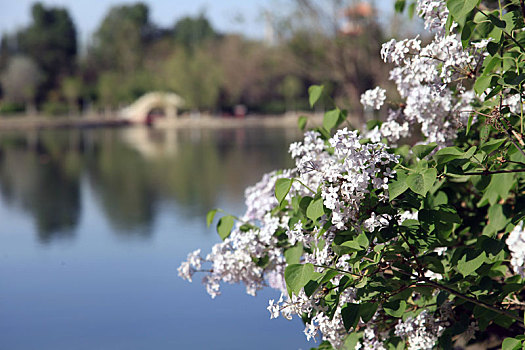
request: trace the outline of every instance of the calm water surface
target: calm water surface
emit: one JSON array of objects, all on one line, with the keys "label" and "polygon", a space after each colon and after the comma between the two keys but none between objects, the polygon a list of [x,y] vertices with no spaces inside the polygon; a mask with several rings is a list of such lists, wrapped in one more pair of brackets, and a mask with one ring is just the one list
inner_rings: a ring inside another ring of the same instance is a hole
[{"label": "calm water surface", "polygon": [[224,286],[222,295],[213,300],[207,295],[198,275],[191,284],[179,278],[176,269],[190,251],[201,247],[205,254],[218,239],[213,229],[205,227],[205,215],[210,208],[221,207],[234,213],[243,213],[243,188],[258,181],[264,172],[291,165],[287,151],[288,144],[301,136],[295,130],[273,129],[201,130],[154,130],[129,128],[116,130],[58,131],[0,134],[0,350],[34,349],[307,349],[313,345],[305,341],[300,321],[270,320],[266,308],[268,298],[278,298],[278,291],[266,290],[253,297],[246,295],[243,286]]}]

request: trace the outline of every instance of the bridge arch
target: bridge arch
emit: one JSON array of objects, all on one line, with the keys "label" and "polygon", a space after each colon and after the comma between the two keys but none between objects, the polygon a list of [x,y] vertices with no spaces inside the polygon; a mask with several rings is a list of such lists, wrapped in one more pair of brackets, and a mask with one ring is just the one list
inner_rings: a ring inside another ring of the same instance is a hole
[{"label": "bridge arch", "polygon": [[121,118],[133,123],[146,123],[148,120],[148,114],[155,109],[162,109],[167,119],[177,119],[178,109],[183,106],[183,99],[175,93],[159,92],[150,92],[142,96],[129,106],[121,110],[120,114]]}]

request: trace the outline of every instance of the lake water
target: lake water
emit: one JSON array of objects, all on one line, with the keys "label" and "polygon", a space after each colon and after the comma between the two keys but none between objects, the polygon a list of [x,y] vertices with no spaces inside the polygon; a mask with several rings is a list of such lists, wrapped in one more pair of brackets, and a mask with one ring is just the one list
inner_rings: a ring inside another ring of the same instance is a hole
[{"label": "lake water", "polygon": [[248,296],[241,285],[224,286],[222,295],[212,301],[197,275],[192,284],[177,277],[177,267],[190,251],[201,247],[205,254],[219,239],[213,228],[206,228],[205,217],[208,210],[218,207],[239,215],[244,211],[243,188],[258,181],[266,171],[291,166],[287,150],[289,143],[300,138],[298,131],[281,129],[192,130],[152,130],[143,128],[76,130],[0,134],[0,350],[32,349],[307,349],[316,344],[306,342],[301,321],[269,320],[268,298],[278,298],[279,292],[267,289],[255,297]]}]

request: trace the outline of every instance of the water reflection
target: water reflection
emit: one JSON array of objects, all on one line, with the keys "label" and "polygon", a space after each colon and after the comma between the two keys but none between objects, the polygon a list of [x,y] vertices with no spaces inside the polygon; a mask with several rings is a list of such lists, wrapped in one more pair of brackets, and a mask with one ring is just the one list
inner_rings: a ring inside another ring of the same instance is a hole
[{"label": "water reflection", "polygon": [[278,167],[291,166],[286,150],[289,142],[299,137],[298,131],[282,129],[161,130],[141,128],[117,129],[108,129],[76,131],[60,130],[23,133],[1,133],[0,138],[0,192],[6,205],[21,209],[33,218],[39,241],[47,243],[55,239],[72,238],[80,219],[82,198],[81,184],[84,179],[89,183],[91,194],[96,200],[115,233],[121,236],[135,236],[147,238],[152,234],[158,206],[164,202],[171,202],[187,217],[199,215],[218,205],[219,199],[226,202],[231,198],[236,200],[246,186],[257,181],[263,173]]}]

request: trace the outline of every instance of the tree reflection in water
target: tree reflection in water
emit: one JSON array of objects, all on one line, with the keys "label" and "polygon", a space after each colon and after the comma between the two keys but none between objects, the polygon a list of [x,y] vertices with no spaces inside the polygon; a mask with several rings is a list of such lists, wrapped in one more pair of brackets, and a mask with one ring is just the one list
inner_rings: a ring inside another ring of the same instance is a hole
[{"label": "tree reflection in water", "polygon": [[83,187],[91,192],[117,235],[149,238],[159,205],[166,201],[172,203],[186,216],[197,216],[216,206],[220,196],[224,199],[237,198],[245,187],[258,181],[262,174],[273,169],[290,166],[291,162],[286,152],[289,143],[300,136],[296,130],[274,129],[231,129],[211,130],[207,129],[161,130],[142,128],[125,129],[62,130],[21,133],[1,133],[0,138],[0,191],[3,201],[9,206],[16,206],[28,213],[34,220],[39,240],[44,243],[60,238],[73,238],[81,213]]}]

